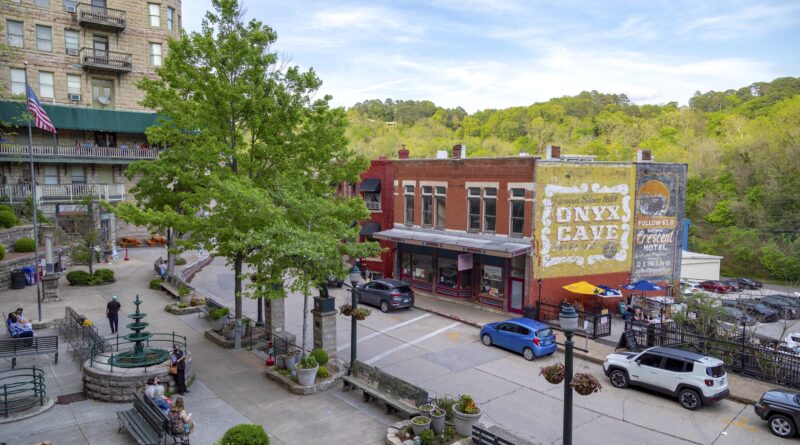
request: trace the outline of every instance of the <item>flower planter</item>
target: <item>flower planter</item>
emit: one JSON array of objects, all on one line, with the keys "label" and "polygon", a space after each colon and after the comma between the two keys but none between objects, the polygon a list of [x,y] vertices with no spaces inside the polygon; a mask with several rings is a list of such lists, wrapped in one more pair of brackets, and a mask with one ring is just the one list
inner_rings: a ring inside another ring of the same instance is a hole
[{"label": "flower planter", "polygon": [[431,427],[436,435],[441,434],[444,430],[445,424],[445,420],[446,412],[441,409],[435,408],[430,411],[431,423]]},{"label": "flower planter", "polygon": [[455,429],[461,436],[472,437],[472,428],[479,420],[483,413],[480,410],[474,414],[461,413],[456,406],[453,406],[453,413]]},{"label": "flower planter", "polygon": [[547,381],[552,384],[560,384],[564,380],[565,376],[564,364],[557,363],[557,364],[546,366],[540,368],[540,375],[543,375],[546,380]]},{"label": "flower planter", "polygon": [[426,416],[419,416],[412,418],[411,424],[415,435],[418,436],[421,432],[430,428],[431,424],[431,418]]},{"label": "flower planter", "polygon": [[293,352],[292,354],[288,354],[284,356],[286,368],[287,369],[291,371],[295,371],[296,367],[296,356]]},{"label": "flower planter", "polygon": [[286,367],[285,355],[278,355],[276,358],[276,363],[275,365],[277,369],[285,369]]},{"label": "flower planter", "polygon": [[315,380],[319,368],[319,364],[313,368],[296,368],[296,375],[298,383],[302,386],[310,386],[314,384]]},{"label": "flower planter", "polygon": [[219,332],[223,331],[224,328],[227,321],[228,316],[224,316],[215,320],[211,320],[212,328],[213,331]]},{"label": "flower planter", "polygon": [[579,395],[589,395],[593,393],[601,391],[602,386],[597,378],[590,374],[584,373],[579,373],[574,376],[570,384],[570,385]]}]

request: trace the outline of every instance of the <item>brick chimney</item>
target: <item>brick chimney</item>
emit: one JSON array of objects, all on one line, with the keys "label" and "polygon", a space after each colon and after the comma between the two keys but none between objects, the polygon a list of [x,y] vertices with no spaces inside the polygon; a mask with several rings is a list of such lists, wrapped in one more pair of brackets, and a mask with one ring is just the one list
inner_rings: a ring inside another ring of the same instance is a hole
[{"label": "brick chimney", "polygon": [[560,146],[554,145],[548,145],[547,144],[546,149],[545,159],[560,159]]},{"label": "brick chimney", "polygon": [[641,148],[637,149],[637,161],[640,162],[652,162],[652,154],[650,149],[646,149]]},{"label": "brick chimney", "polygon": [[452,158],[455,159],[460,159],[462,156],[462,144],[457,144],[452,147]]},{"label": "brick chimney", "polygon": [[398,155],[399,159],[408,159],[409,157],[409,150],[407,150],[405,144],[403,144],[402,143],[401,148],[398,152]]}]

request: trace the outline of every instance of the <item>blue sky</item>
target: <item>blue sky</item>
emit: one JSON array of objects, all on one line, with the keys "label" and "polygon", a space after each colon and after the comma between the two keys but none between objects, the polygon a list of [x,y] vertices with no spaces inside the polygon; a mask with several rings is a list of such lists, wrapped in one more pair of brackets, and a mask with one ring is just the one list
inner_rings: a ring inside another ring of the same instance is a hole
[{"label": "blue sky", "polygon": [[[276,50],[292,63],[306,69],[313,67],[324,83],[319,93],[332,95],[334,105],[350,106],[359,101],[376,98],[428,100],[445,107],[463,106],[467,111],[525,105],[587,90],[626,94],[633,102],[659,104],[675,100],[685,105],[695,91],[724,90],[785,76],[800,76],[800,1],[687,1],[681,0],[595,1],[454,0],[404,1],[293,1],[245,0],[246,19],[257,18],[278,32]],[[187,0],[183,2],[183,25],[187,31],[199,30],[204,11],[211,7],[211,0]]]}]

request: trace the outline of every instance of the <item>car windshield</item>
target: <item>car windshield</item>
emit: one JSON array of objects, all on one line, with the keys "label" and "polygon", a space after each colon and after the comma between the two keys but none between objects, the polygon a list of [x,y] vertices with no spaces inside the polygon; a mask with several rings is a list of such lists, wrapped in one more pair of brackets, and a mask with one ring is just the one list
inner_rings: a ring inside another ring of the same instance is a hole
[{"label": "car windshield", "polygon": [[402,293],[409,293],[411,292],[411,288],[410,287],[406,285],[403,285],[396,288],[397,290],[398,291]]},{"label": "car windshield", "polygon": [[712,377],[715,378],[723,377],[725,374],[724,365],[717,365],[719,366],[710,367],[706,368],[706,374]]},{"label": "car windshield", "polygon": [[552,335],[552,331],[550,328],[546,328],[540,330],[536,332],[536,336],[540,338],[544,338],[549,337]]}]

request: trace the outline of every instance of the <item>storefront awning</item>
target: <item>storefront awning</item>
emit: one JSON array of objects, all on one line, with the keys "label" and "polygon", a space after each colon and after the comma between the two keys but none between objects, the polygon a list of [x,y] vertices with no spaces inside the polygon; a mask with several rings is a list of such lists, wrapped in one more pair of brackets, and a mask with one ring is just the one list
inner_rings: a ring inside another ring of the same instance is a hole
[{"label": "storefront awning", "polygon": [[376,233],[380,231],[380,223],[373,221],[368,222],[364,223],[361,229],[360,234],[362,236],[371,236]]},{"label": "storefront awning", "polygon": [[369,179],[364,179],[361,183],[359,187],[359,192],[366,192],[375,193],[380,191],[380,179],[368,178]]},{"label": "storefront awning", "polygon": [[[147,128],[157,123],[157,114],[150,112],[141,112],[110,110],[94,108],[65,106],[48,104],[42,104],[43,107],[56,129],[66,129],[100,131],[143,134]],[[19,126],[26,125],[26,122],[20,119],[25,113],[25,102],[0,101],[0,122]]]},{"label": "storefront awning", "polygon": [[484,254],[509,258],[519,255],[529,253],[532,249],[531,243],[521,239],[509,239],[508,237],[496,236],[475,237],[429,231],[425,230],[401,229],[394,228],[372,234],[374,238],[393,242],[426,246],[450,250]]}]

